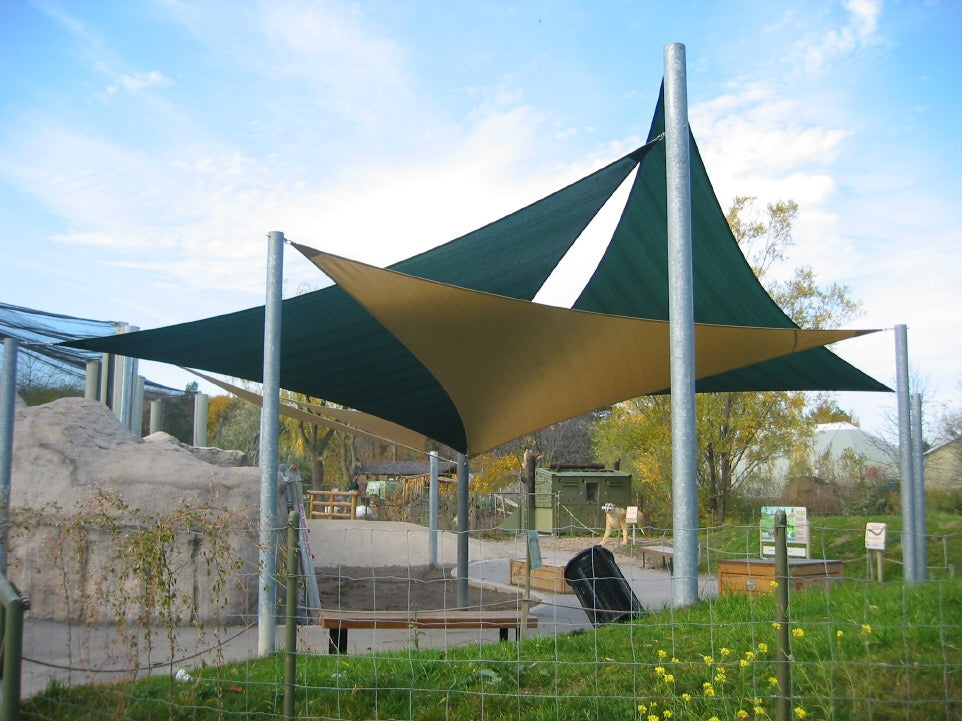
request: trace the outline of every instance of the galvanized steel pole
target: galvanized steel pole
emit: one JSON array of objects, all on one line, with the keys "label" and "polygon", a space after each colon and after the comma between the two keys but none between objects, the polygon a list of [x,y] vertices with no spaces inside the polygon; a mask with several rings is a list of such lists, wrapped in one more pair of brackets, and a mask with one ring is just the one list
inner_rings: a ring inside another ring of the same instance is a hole
[{"label": "galvanized steel pole", "polygon": [[463,607],[467,606],[469,601],[468,566],[469,556],[468,536],[469,532],[469,464],[467,454],[459,454],[457,466],[458,473],[457,482],[457,506],[458,510],[457,525],[457,606]]},{"label": "galvanized steel pole", "polygon": [[16,381],[19,344],[18,338],[6,337],[3,344],[3,358],[2,381],[0,385],[0,574],[5,574],[7,569],[8,511],[12,476],[13,434],[15,415]]},{"label": "galvanized steel pole", "polygon": [[263,381],[259,455],[261,476],[260,499],[258,629],[258,649],[261,654],[273,653],[275,646],[276,622],[276,572],[278,484],[278,458],[280,379],[281,315],[284,234],[278,231],[271,231],[268,235],[268,246],[263,365]]},{"label": "galvanized steel pole", "polygon": [[664,79],[669,293],[673,516],[673,599],[676,607],[694,603],[698,597],[698,555],[695,396],[694,327],[691,230],[690,156],[685,45],[673,42],[664,48],[665,75]]},{"label": "galvanized steel pole", "polygon": [[429,488],[429,563],[432,568],[438,568],[438,508],[439,502],[438,455],[437,451],[431,451],[429,458],[429,469],[430,473]]},{"label": "galvanized steel pole", "polygon": [[199,392],[194,395],[193,439],[193,446],[198,447],[205,447],[209,444],[207,443],[208,423],[208,395]]},{"label": "galvanized steel pole", "polygon": [[86,363],[85,376],[85,399],[99,400],[100,378],[101,373],[99,360],[88,360]]},{"label": "galvanized steel pole", "polygon": [[910,394],[913,473],[913,506],[915,541],[916,569],[918,579],[923,581],[927,580],[927,538],[926,505],[924,481],[924,470],[922,420],[922,403],[920,394]]},{"label": "galvanized steel pole", "polygon": [[906,325],[895,325],[896,355],[896,375],[899,439],[899,464],[902,528],[901,535],[904,581],[911,584],[918,580],[916,561],[915,541],[917,534],[915,526],[915,507],[913,473],[911,429],[909,394],[909,379]]},{"label": "galvanized steel pole", "polygon": [[143,435],[143,409],[145,393],[145,385],[146,381],[144,376],[137,375],[134,380],[132,396],[130,420],[130,429],[135,435],[139,437]]},{"label": "galvanized steel pole", "polygon": [[[130,359],[125,356],[114,356],[111,401],[110,406],[116,416],[123,425],[129,427],[130,423],[130,382],[132,381]],[[120,324],[116,330],[117,334],[125,334],[138,329],[127,324]]]},{"label": "galvanized steel pole", "polygon": [[155,399],[150,402],[149,433],[151,434],[159,432],[163,430],[164,414],[163,400],[159,399]]}]

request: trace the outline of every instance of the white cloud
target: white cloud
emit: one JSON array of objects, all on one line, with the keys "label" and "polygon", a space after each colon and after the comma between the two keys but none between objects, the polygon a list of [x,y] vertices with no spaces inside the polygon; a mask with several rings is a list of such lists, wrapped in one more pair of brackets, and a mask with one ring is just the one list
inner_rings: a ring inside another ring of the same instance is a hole
[{"label": "white cloud", "polygon": [[809,33],[795,43],[792,52],[801,64],[805,72],[810,75],[820,75],[834,59],[874,43],[878,40],[878,19],[881,12],[881,0],[847,0],[845,7],[849,14],[847,23],[837,29]]},{"label": "white cloud", "polygon": [[113,85],[108,87],[108,93],[114,94],[120,87],[131,93],[135,93],[152,86],[161,86],[170,84],[171,80],[158,71],[153,71],[134,75],[123,75],[119,81],[119,85]]}]

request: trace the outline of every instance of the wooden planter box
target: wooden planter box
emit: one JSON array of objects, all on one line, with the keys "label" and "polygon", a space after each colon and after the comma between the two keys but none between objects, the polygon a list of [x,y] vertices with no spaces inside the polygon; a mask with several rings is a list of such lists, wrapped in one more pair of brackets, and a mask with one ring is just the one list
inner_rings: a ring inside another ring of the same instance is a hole
[{"label": "wooden planter box", "polygon": [[[564,568],[559,566],[545,566],[533,569],[531,573],[531,588],[556,593],[572,593],[573,591],[564,578]],[[510,564],[510,580],[512,585],[525,587],[525,575],[527,565],[525,561],[511,559]]]},{"label": "wooden planter box", "polygon": [[[719,562],[719,588],[722,595],[733,593],[746,593],[751,596],[774,592],[772,584],[775,580],[775,559],[761,559],[728,560]],[[842,562],[837,560],[813,559],[789,559],[789,588],[794,591],[815,587],[825,588],[831,585],[842,581]]]}]

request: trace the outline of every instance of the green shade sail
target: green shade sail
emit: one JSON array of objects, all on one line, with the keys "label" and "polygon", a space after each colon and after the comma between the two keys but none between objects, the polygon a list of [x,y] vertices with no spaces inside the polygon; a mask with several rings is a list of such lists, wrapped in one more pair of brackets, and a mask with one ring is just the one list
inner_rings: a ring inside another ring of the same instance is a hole
[{"label": "green shade sail", "polygon": [[[601,262],[573,307],[596,312],[663,320],[668,320],[668,281],[667,192],[664,143],[656,143],[641,163],[620,222]],[[762,287],[733,237],[713,189],[694,139],[690,137],[694,321],[698,323],[783,328],[797,327]],[[819,347],[777,360],[760,363],[699,380],[695,385],[698,392],[783,390],[852,390],[885,391],[891,390],[839,358],[826,348]],[[648,139],[654,139],[664,133],[663,101],[660,97]]]},{"label": "green shade sail", "polygon": [[[407,275],[520,300],[531,300],[560,260],[631,171],[638,169],[629,197],[607,251],[575,305],[578,310],[666,321],[668,301],[665,161],[662,103],[660,99],[646,145],[542,200],[457,239],[393,265],[391,269]],[[465,421],[450,393],[417,356],[342,288],[334,286],[283,301],[280,386],[367,413],[413,430],[459,451],[469,450]],[[796,327],[769,297],[751,271],[729,229],[692,139],[691,150],[695,321],[700,323],[792,329]],[[70,346],[164,362],[254,381],[262,380],[264,308],[260,307],[153,330],[71,342]],[[727,367],[698,380],[698,391],[781,390],[890,390],[822,347],[734,368]],[[494,355],[512,352],[513,338],[506,336],[498,346],[477,349]],[[443,328],[452,346],[465,341],[460,327]],[[317,251],[294,244],[309,257]],[[594,342],[601,347],[611,339],[600,337]],[[595,408],[614,401],[600,398]],[[568,418],[560,415],[544,424]]]}]

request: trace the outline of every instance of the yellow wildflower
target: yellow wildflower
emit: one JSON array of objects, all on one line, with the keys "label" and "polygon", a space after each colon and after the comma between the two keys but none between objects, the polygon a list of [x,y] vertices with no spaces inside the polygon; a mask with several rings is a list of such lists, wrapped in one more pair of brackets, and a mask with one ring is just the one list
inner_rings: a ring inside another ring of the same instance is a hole
[{"label": "yellow wildflower", "polygon": [[654,714],[650,714],[647,718],[647,721],[661,721],[661,720],[659,716]]},{"label": "yellow wildflower", "polygon": [[664,660],[667,656],[668,655],[666,651],[662,649],[659,649],[657,653],[660,660]]},{"label": "yellow wildflower", "polygon": [[707,721],[721,721],[717,716],[713,716]]},{"label": "yellow wildflower", "polygon": [[763,653],[767,653],[768,651],[768,647],[766,643],[762,642],[760,642],[757,647],[759,652]]},{"label": "yellow wildflower", "polygon": [[655,670],[656,674],[660,675],[664,675],[666,672],[664,667],[659,666],[655,668]]},{"label": "yellow wildflower", "polygon": [[861,627],[863,632],[867,634],[871,634],[872,633],[872,629],[871,625],[867,624],[863,624]]},{"label": "yellow wildflower", "polygon": [[770,582],[770,588],[774,590],[778,588],[778,582],[774,580]]},{"label": "yellow wildflower", "polygon": [[781,628],[781,624],[778,622],[774,622],[773,621],[772,626],[775,630],[779,630]]},{"label": "yellow wildflower", "polygon": [[757,705],[755,706],[754,706],[753,710],[756,715],[760,715],[764,713],[765,713],[765,711],[764,707]]},{"label": "yellow wildflower", "polygon": [[836,635],[838,638],[842,638],[844,636],[844,632],[840,629],[836,631]]},{"label": "yellow wildflower", "polygon": [[771,676],[768,679],[769,684],[772,686],[776,686],[778,685],[778,681],[777,677]]},{"label": "yellow wildflower", "polygon": [[669,684],[674,683],[675,679],[674,675],[672,674],[667,674],[664,676],[664,680]]},{"label": "yellow wildflower", "polygon": [[745,668],[749,666],[750,662],[746,659],[740,659],[739,663],[740,667]]},{"label": "yellow wildflower", "polygon": [[755,659],[755,653],[750,650],[745,653],[745,656],[746,660],[751,661]]},{"label": "yellow wildflower", "polygon": [[800,706],[794,708],[794,712],[797,719],[805,719],[808,715],[804,708]]},{"label": "yellow wildflower", "polygon": [[714,662],[711,656],[705,655],[704,657],[703,655],[703,660],[706,665],[710,665]]},{"label": "yellow wildflower", "polygon": [[662,713],[663,717],[666,719],[670,718],[674,715],[673,714],[672,710],[668,709],[665,709]]},{"label": "yellow wildflower", "polygon": [[726,657],[730,655],[731,651],[727,647],[723,647],[720,649],[720,653],[722,657]]},{"label": "yellow wildflower", "polygon": [[682,693],[681,697],[683,701],[687,702],[691,700],[691,695],[687,693]]},{"label": "yellow wildflower", "polygon": [[639,713],[645,713],[648,709],[646,708],[648,707],[643,704],[638,704],[638,709]]},{"label": "yellow wildflower", "polygon": [[792,631],[792,636],[797,638],[804,637],[805,633],[804,629],[800,628],[793,628]]},{"label": "yellow wildflower", "polygon": [[739,709],[736,713],[735,715],[737,719],[747,719],[750,717],[749,716],[748,712],[743,709]]}]

